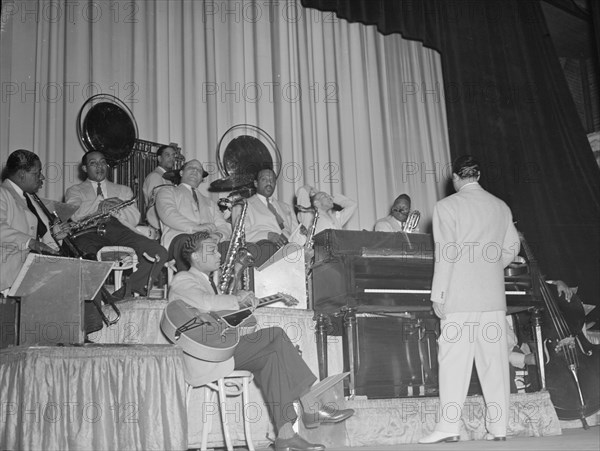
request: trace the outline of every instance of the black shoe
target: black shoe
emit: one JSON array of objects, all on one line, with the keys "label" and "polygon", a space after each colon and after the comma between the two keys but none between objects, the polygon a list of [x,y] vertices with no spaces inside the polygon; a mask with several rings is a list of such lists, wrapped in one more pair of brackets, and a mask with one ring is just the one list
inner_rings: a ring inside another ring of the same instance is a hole
[{"label": "black shoe", "polygon": [[316,444],[310,443],[297,434],[296,434],[291,438],[287,439],[283,439],[277,438],[274,443],[275,451],[321,451],[325,450],[325,446],[321,444]]},{"label": "black shoe", "polygon": [[127,285],[123,285],[121,288],[112,293],[112,297],[116,300],[121,300],[128,296],[129,294],[127,289]]},{"label": "black shoe", "polygon": [[319,424],[336,423],[343,421],[355,414],[353,409],[340,409],[336,410],[329,406],[325,405],[320,410],[315,413],[309,412],[303,412],[302,417],[303,424],[307,428],[316,428]]}]

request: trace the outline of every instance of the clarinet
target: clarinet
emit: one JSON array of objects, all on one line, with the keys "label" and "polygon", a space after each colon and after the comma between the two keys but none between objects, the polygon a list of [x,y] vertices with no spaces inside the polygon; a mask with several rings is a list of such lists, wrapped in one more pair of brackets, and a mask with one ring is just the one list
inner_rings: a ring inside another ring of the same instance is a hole
[{"label": "clarinet", "polygon": [[[52,229],[55,225],[64,223],[55,212],[50,212],[43,202],[36,193],[32,193],[31,195],[38,204],[49,221],[51,235],[61,251],[61,256],[80,258],[84,258],[84,254],[76,245],[68,234],[63,240],[63,243],[68,250],[70,255],[65,255],[67,254],[54,234]],[[115,324],[120,318],[120,312],[116,306],[113,297],[103,285],[100,290],[103,298],[113,309],[117,315],[116,319],[112,320],[109,320],[104,313],[100,304],[95,298],[91,300],[101,316],[104,323],[108,326]]]}]

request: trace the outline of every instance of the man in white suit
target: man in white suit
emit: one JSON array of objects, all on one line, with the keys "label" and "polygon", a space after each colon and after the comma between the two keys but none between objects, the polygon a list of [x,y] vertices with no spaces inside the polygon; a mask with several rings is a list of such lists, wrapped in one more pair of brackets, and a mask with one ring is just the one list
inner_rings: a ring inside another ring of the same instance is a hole
[{"label": "man in white suit", "polygon": [[177,270],[188,269],[188,265],[182,258],[180,252],[181,244],[190,234],[201,231],[212,233],[219,237],[220,241],[228,240],[231,236],[231,226],[224,218],[216,202],[199,192],[198,187],[208,174],[198,160],[190,160],[181,168],[181,182],[178,186],[160,188],[156,196],[156,208],[161,224],[162,233],[161,242],[165,248],[169,250],[169,259],[175,258]]},{"label": "man in white suit", "polygon": [[[41,170],[42,166],[39,157],[35,154],[27,150],[19,149],[9,155],[4,171],[2,184],[0,186],[0,247],[1,253],[0,292],[11,287],[28,254],[32,251],[42,253],[59,255],[58,246],[52,236],[47,218],[35,200],[30,195],[36,193],[42,187],[44,178]],[[56,225],[53,232],[58,240],[66,236],[67,225]]]},{"label": "man in white suit", "polygon": [[[256,194],[247,199],[248,205],[245,223],[245,235],[247,243],[255,243],[255,246],[249,244],[248,248],[255,258],[256,266],[259,266],[266,261],[281,247],[287,244],[291,235],[299,225],[293,208],[289,205],[272,197],[276,184],[276,175],[272,169],[262,169],[258,173],[254,182],[257,192]],[[236,222],[241,210],[237,208],[233,210],[232,223]]]},{"label": "man in white suit", "polygon": [[519,252],[520,242],[509,207],[502,201],[484,190],[479,184],[480,172],[479,163],[470,155],[460,157],[454,162],[452,180],[456,193],[435,204],[433,215],[433,232],[436,248],[436,256],[431,294],[434,311],[441,321],[441,332],[438,343],[440,415],[433,433],[419,441],[419,443],[456,442],[460,436],[461,412],[466,397],[474,359],[487,408],[486,423],[488,440],[505,440],[508,426],[510,388],[507,337],[506,302],[503,271]]},{"label": "man in white suit", "polygon": [[[411,208],[411,198],[406,194],[400,194],[395,200],[391,208],[389,215],[376,221],[374,227],[374,231],[393,232],[401,232],[408,218]],[[418,227],[414,231],[418,232]]]},{"label": "man in white suit", "polygon": [[[146,296],[166,260],[167,252],[158,242],[148,239],[137,232],[135,228],[140,219],[140,213],[135,205],[130,205],[113,214],[105,224],[105,231],[103,235],[93,232],[84,234],[75,239],[75,243],[84,254],[94,254],[102,247],[119,245],[133,248],[138,258],[138,268],[119,292],[115,293],[115,297],[123,297],[137,293]],[[133,198],[133,192],[129,187],[113,183],[107,180],[108,166],[104,156],[101,152],[93,151],[85,154],[82,159],[82,169],[87,175],[87,180],[77,185],[71,186],[66,193],[66,202],[79,207],[72,217],[75,222],[92,215],[108,212],[123,202]],[[158,265],[144,257],[144,252],[154,261],[158,258]],[[150,286],[147,286],[150,277]]]},{"label": "man in white suit", "polygon": [[163,176],[166,172],[172,170],[175,162],[175,158],[177,154],[177,150],[169,145],[163,145],[156,151],[158,165],[145,179],[142,187],[143,191],[146,208],[146,220],[151,226],[158,230],[160,227],[159,220],[155,208],[156,188],[162,185],[174,185],[171,181],[164,179]]}]

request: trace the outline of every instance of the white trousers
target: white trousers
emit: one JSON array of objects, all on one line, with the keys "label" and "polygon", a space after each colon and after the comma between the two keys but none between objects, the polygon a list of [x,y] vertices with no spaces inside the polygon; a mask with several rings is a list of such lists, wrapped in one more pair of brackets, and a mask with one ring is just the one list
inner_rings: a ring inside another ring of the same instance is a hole
[{"label": "white trousers", "polygon": [[509,404],[510,388],[506,313],[502,311],[490,312],[464,312],[447,314],[445,320],[441,320],[441,332],[438,343],[440,405],[439,420],[436,426],[436,431],[459,435],[462,417],[466,423],[474,421],[474,408],[465,404],[474,360],[480,381],[486,406],[486,426],[488,431],[496,436],[506,436],[509,414]]}]

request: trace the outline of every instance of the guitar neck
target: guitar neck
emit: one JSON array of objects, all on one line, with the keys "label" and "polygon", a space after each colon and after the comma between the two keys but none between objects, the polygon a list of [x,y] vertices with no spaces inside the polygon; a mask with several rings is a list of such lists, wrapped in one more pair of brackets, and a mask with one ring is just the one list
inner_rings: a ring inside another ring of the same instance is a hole
[{"label": "guitar neck", "polygon": [[266,306],[280,301],[284,299],[280,294],[275,294],[273,295],[267,296],[259,299],[259,304],[258,302],[257,308],[265,307]]}]

